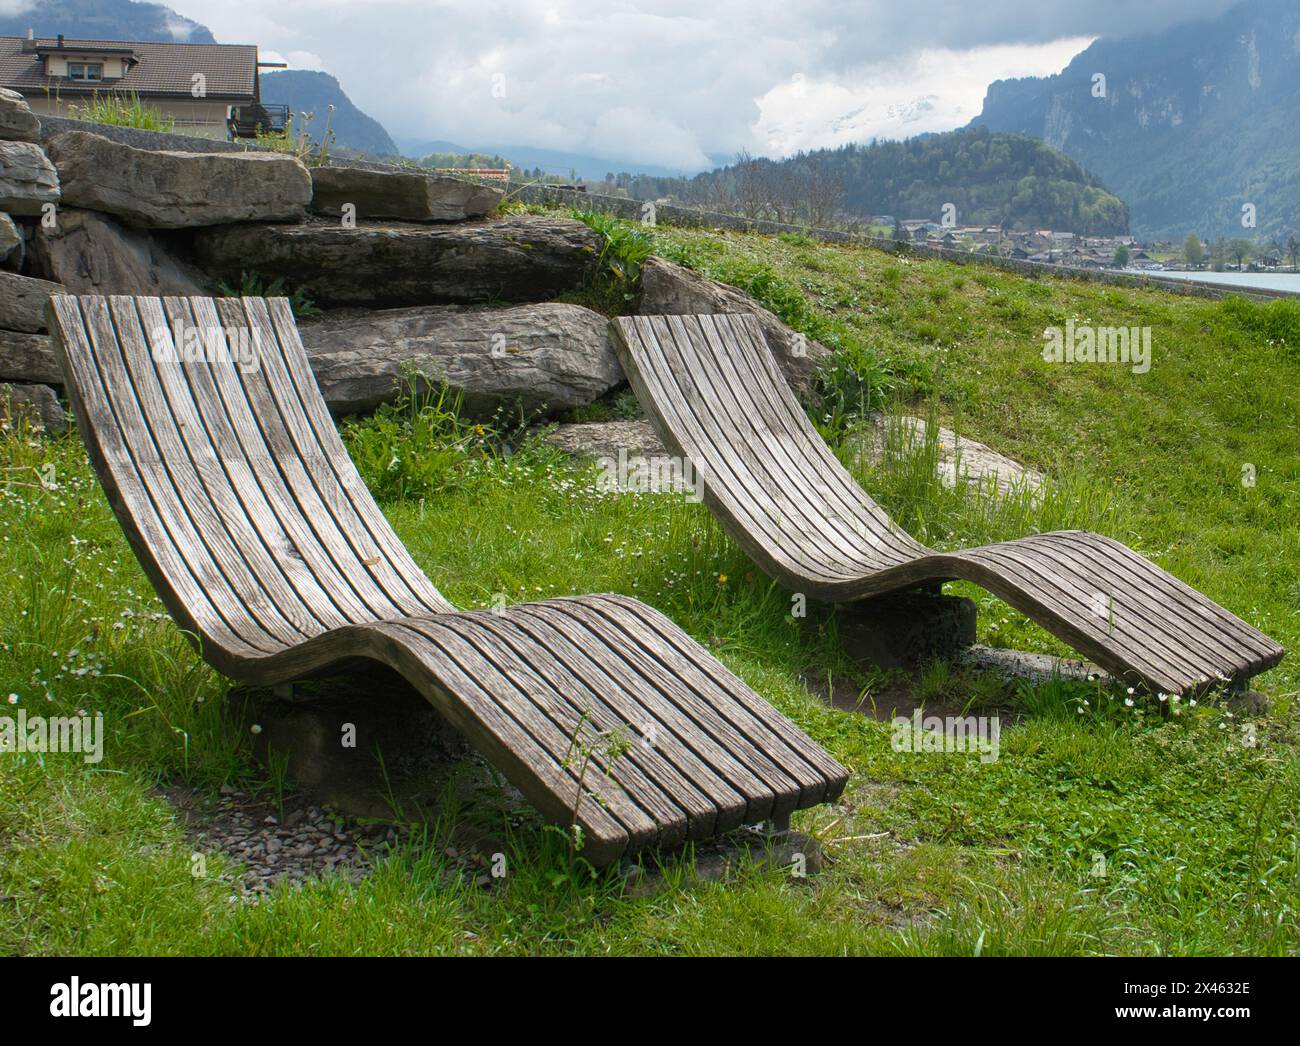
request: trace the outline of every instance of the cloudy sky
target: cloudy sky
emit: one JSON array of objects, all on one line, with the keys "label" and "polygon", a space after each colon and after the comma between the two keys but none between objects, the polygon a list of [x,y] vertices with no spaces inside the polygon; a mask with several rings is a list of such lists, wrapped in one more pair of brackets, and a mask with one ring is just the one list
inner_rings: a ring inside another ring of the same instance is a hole
[{"label": "cloudy sky", "polygon": [[256,43],[298,68],[323,69],[336,75],[352,99],[398,138],[444,139],[468,146],[529,145],[686,169],[709,167],[709,155],[731,156],[740,149],[776,157],[804,148],[951,129],[978,114],[987,83],[998,78],[1056,73],[1096,36],[1143,33],[1227,10],[1233,0],[660,0],[220,0],[170,0],[169,7],[206,24],[220,41]]}]

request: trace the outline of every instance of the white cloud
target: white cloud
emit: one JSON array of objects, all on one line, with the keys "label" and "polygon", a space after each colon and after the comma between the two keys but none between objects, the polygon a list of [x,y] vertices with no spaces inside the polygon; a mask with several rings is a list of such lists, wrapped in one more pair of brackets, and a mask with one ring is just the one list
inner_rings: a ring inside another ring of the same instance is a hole
[{"label": "white cloud", "polygon": [[994,79],[1055,74],[1092,41],[1087,38],[1066,38],[1039,45],[1005,45],[964,50],[923,49],[908,61],[863,67],[849,77],[812,81],[800,73],[758,98],[759,117],[753,126],[756,149],[770,155],[789,155],[797,151],[866,141],[872,138],[901,138],[963,126],[980,112],[987,87]]},{"label": "white cloud", "polygon": [[293,50],[283,54],[277,51],[259,48],[259,60],[266,63],[285,63],[288,69],[295,70],[328,71],[324,60],[318,55],[310,51]]},{"label": "white cloud", "polygon": [[222,0],[171,0],[169,6],[207,25],[221,41],[251,43],[289,57],[296,68],[322,68],[336,76],[353,100],[399,137],[452,140],[468,146],[531,145],[685,168],[701,166],[707,153],[774,152],[953,128],[975,116],[991,79],[1058,70],[1091,36],[1154,28],[1225,9],[1232,0],[1089,0],[1040,0],[1031,6],[1020,0],[858,0],[709,0],[291,0]]}]

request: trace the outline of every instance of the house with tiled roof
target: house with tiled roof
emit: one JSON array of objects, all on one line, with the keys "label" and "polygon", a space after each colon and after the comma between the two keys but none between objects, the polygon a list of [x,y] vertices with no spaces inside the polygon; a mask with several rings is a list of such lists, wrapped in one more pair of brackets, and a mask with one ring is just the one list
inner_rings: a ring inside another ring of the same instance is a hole
[{"label": "house with tiled roof", "polygon": [[282,114],[268,114],[260,102],[258,69],[279,65],[261,62],[255,45],[199,44],[80,39],[64,37],[0,37],[0,86],[21,93],[36,114],[75,116],[74,108],[85,106],[97,95],[138,96],[142,103],[173,119],[176,132],[224,139],[259,122],[271,128],[282,121]]}]

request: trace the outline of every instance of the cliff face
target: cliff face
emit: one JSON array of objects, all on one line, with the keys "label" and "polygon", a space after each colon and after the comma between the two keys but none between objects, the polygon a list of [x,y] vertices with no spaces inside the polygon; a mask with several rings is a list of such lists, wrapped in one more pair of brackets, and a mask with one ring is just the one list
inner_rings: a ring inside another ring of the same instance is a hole
[{"label": "cliff face", "polygon": [[[1300,228],[1300,136],[1295,133],[1296,112],[1300,112],[1300,8],[1289,0],[1248,0],[1215,20],[1187,24],[1157,35],[1121,40],[1099,39],[1054,77],[999,81],[989,86],[982,114],[971,124],[1037,136],[1079,161],[1130,205],[1133,230],[1139,236],[1180,237],[1193,228],[1206,236],[1273,236]],[[1255,204],[1257,228],[1242,227],[1242,205]]]}]

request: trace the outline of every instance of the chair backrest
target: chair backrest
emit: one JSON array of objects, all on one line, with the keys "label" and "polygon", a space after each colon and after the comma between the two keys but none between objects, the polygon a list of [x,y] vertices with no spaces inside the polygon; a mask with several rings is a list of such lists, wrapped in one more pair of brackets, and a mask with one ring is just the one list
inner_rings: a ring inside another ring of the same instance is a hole
[{"label": "chair backrest", "polygon": [[341,625],[454,609],[420,571],[373,501],[340,440],[311,372],[287,299],[57,296],[51,299],[50,324],[80,431],[115,513],[147,574],[180,626],[194,634],[206,659],[224,672],[237,676],[239,662],[264,658]]},{"label": "chair backrest", "polygon": [[822,440],[783,377],[756,316],[748,314],[621,317],[615,321],[616,341],[628,375],[647,410],[654,415],[669,447],[689,459],[703,481],[706,500],[730,534],[768,572],[795,586],[807,577],[833,583],[911,561],[928,550],[909,536],[865,493]]}]

